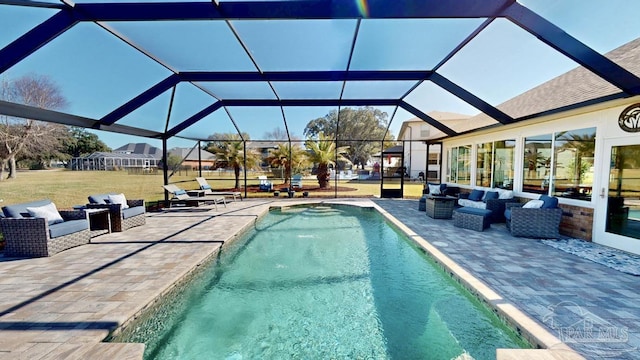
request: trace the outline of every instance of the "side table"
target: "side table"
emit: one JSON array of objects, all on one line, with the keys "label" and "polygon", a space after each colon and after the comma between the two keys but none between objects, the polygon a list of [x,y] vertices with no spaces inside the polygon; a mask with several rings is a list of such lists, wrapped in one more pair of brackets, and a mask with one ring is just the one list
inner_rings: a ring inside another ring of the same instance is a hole
[{"label": "side table", "polygon": [[98,208],[94,209],[84,209],[86,215],[89,222],[90,232],[90,237],[92,238],[101,235],[106,234],[111,232],[111,221],[110,216],[109,209],[101,209]]},{"label": "side table", "polygon": [[457,198],[449,196],[431,196],[427,195],[425,201],[425,207],[426,215],[432,218],[437,219],[451,219],[453,211]]}]

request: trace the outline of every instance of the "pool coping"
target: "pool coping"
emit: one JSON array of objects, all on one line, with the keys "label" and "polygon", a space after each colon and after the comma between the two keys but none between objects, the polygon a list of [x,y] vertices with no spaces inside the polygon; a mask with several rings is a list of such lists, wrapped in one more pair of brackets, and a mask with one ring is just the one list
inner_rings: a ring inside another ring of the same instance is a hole
[{"label": "pool coping", "polygon": [[498,360],[533,359],[565,359],[569,360],[586,359],[548,331],[535,320],[527,315],[505,299],[483,282],[474,276],[434,246],[380,206],[373,202],[373,207],[387,220],[425,251],[432,259],[437,264],[468,291],[475,296],[491,309],[495,314],[509,325],[515,328],[518,333],[538,349],[497,349],[496,356]]}]

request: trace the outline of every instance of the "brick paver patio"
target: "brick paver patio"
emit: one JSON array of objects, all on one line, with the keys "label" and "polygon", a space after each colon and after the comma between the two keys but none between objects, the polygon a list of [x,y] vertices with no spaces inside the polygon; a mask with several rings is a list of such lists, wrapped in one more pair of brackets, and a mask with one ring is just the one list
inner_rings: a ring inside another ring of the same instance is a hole
[{"label": "brick paver patio", "polygon": [[[148,214],[147,224],[124,232],[105,235],[93,239],[92,243],[65,251],[50,258],[30,259],[0,259],[0,359],[85,359],[140,359],[144,347],[139,344],[106,344],[101,342],[113,329],[134,317],[151,302],[199,264],[208,260],[224,242],[233,239],[241,230],[251,226],[271,206],[299,203],[300,199],[274,200],[263,199],[231,203],[218,211],[207,208]],[[338,200],[368,207],[376,204],[460,265],[559,338],[568,339],[558,329],[576,329],[576,320],[591,326],[592,337],[569,345],[578,350],[587,358],[600,358],[606,355],[615,358],[633,359],[640,358],[636,351],[627,351],[640,346],[640,279],[546,246],[535,240],[510,237],[503,225],[498,224],[483,232],[455,228],[450,220],[435,220],[418,211],[418,200],[346,200]],[[608,333],[599,334],[604,324],[608,325]]]}]

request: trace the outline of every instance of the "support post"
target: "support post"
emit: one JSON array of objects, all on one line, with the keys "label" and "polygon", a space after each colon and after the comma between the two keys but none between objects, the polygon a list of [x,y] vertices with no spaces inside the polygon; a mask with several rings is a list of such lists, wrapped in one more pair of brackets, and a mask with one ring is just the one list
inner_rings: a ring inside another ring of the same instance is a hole
[{"label": "support post", "polygon": [[[167,143],[167,139],[163,137],[162,142],[162,161],[163,177],[163,181],[164,185],[169,185],[168,168]],[[167,205],[169,201],[168,193],[165,189],[164,193],[164,197],[165,205]]]}]

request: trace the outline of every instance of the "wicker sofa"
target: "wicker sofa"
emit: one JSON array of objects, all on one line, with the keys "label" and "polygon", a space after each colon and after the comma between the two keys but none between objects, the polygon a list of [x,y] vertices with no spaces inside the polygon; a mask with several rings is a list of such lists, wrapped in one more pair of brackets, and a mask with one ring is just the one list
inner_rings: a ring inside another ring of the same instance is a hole
[{"label": "wicker sofa", "polygon": [[504,215],[506,219],[506,225],[513,236],[533,238],[556,238],[560,237],[559,230],[563,212],[558,206],[558,198],[542,194],[538,200],[542,202],[541,207],[525,208],[526,204],[520,203],[506,203]]},{"label": "wicker sofa", "polygon": [[[492,211],[489,219],[491,223],[505,222],[504,212],[506,203],[514,202],[514,196],[513,191],[509,190],[495,188],[477,188],[468,193],[460,193],[458,196],[458,206],[490,210]],[[494,198],[490,198],[493,194]]]},{"label": "wicker sofa", "polygon": [[114,204],[110,203],[109,198],[110,195],[119,195],[115,193],[107,193],[103,194],[95,194],[88,197],[89,203],[85,206],[88,208],[105,208],[109,209],[111,221],[111,232],[119,232],[124,231],[133,227],[144,225],[146,223],[145,204],[143,199],[134,200],[126,199],[128,207],[123,209],[119,204]]},{"label": "wicker sofa", "polygon": [[90,239],[89,222],[84,211],[80,210],[67,211],[63,210],[58,211],[64,222],[51,223],[44,218],[38,217],[32,217],[27,208],[36,208],[51,204],[51,200],[46,199],[37,201],[6,206],[2,208],[3,215],[0,219],[1,228],[5,239],[5,256],[14,257],[43,257],[50,256],[67,249],[89,243]]}]

